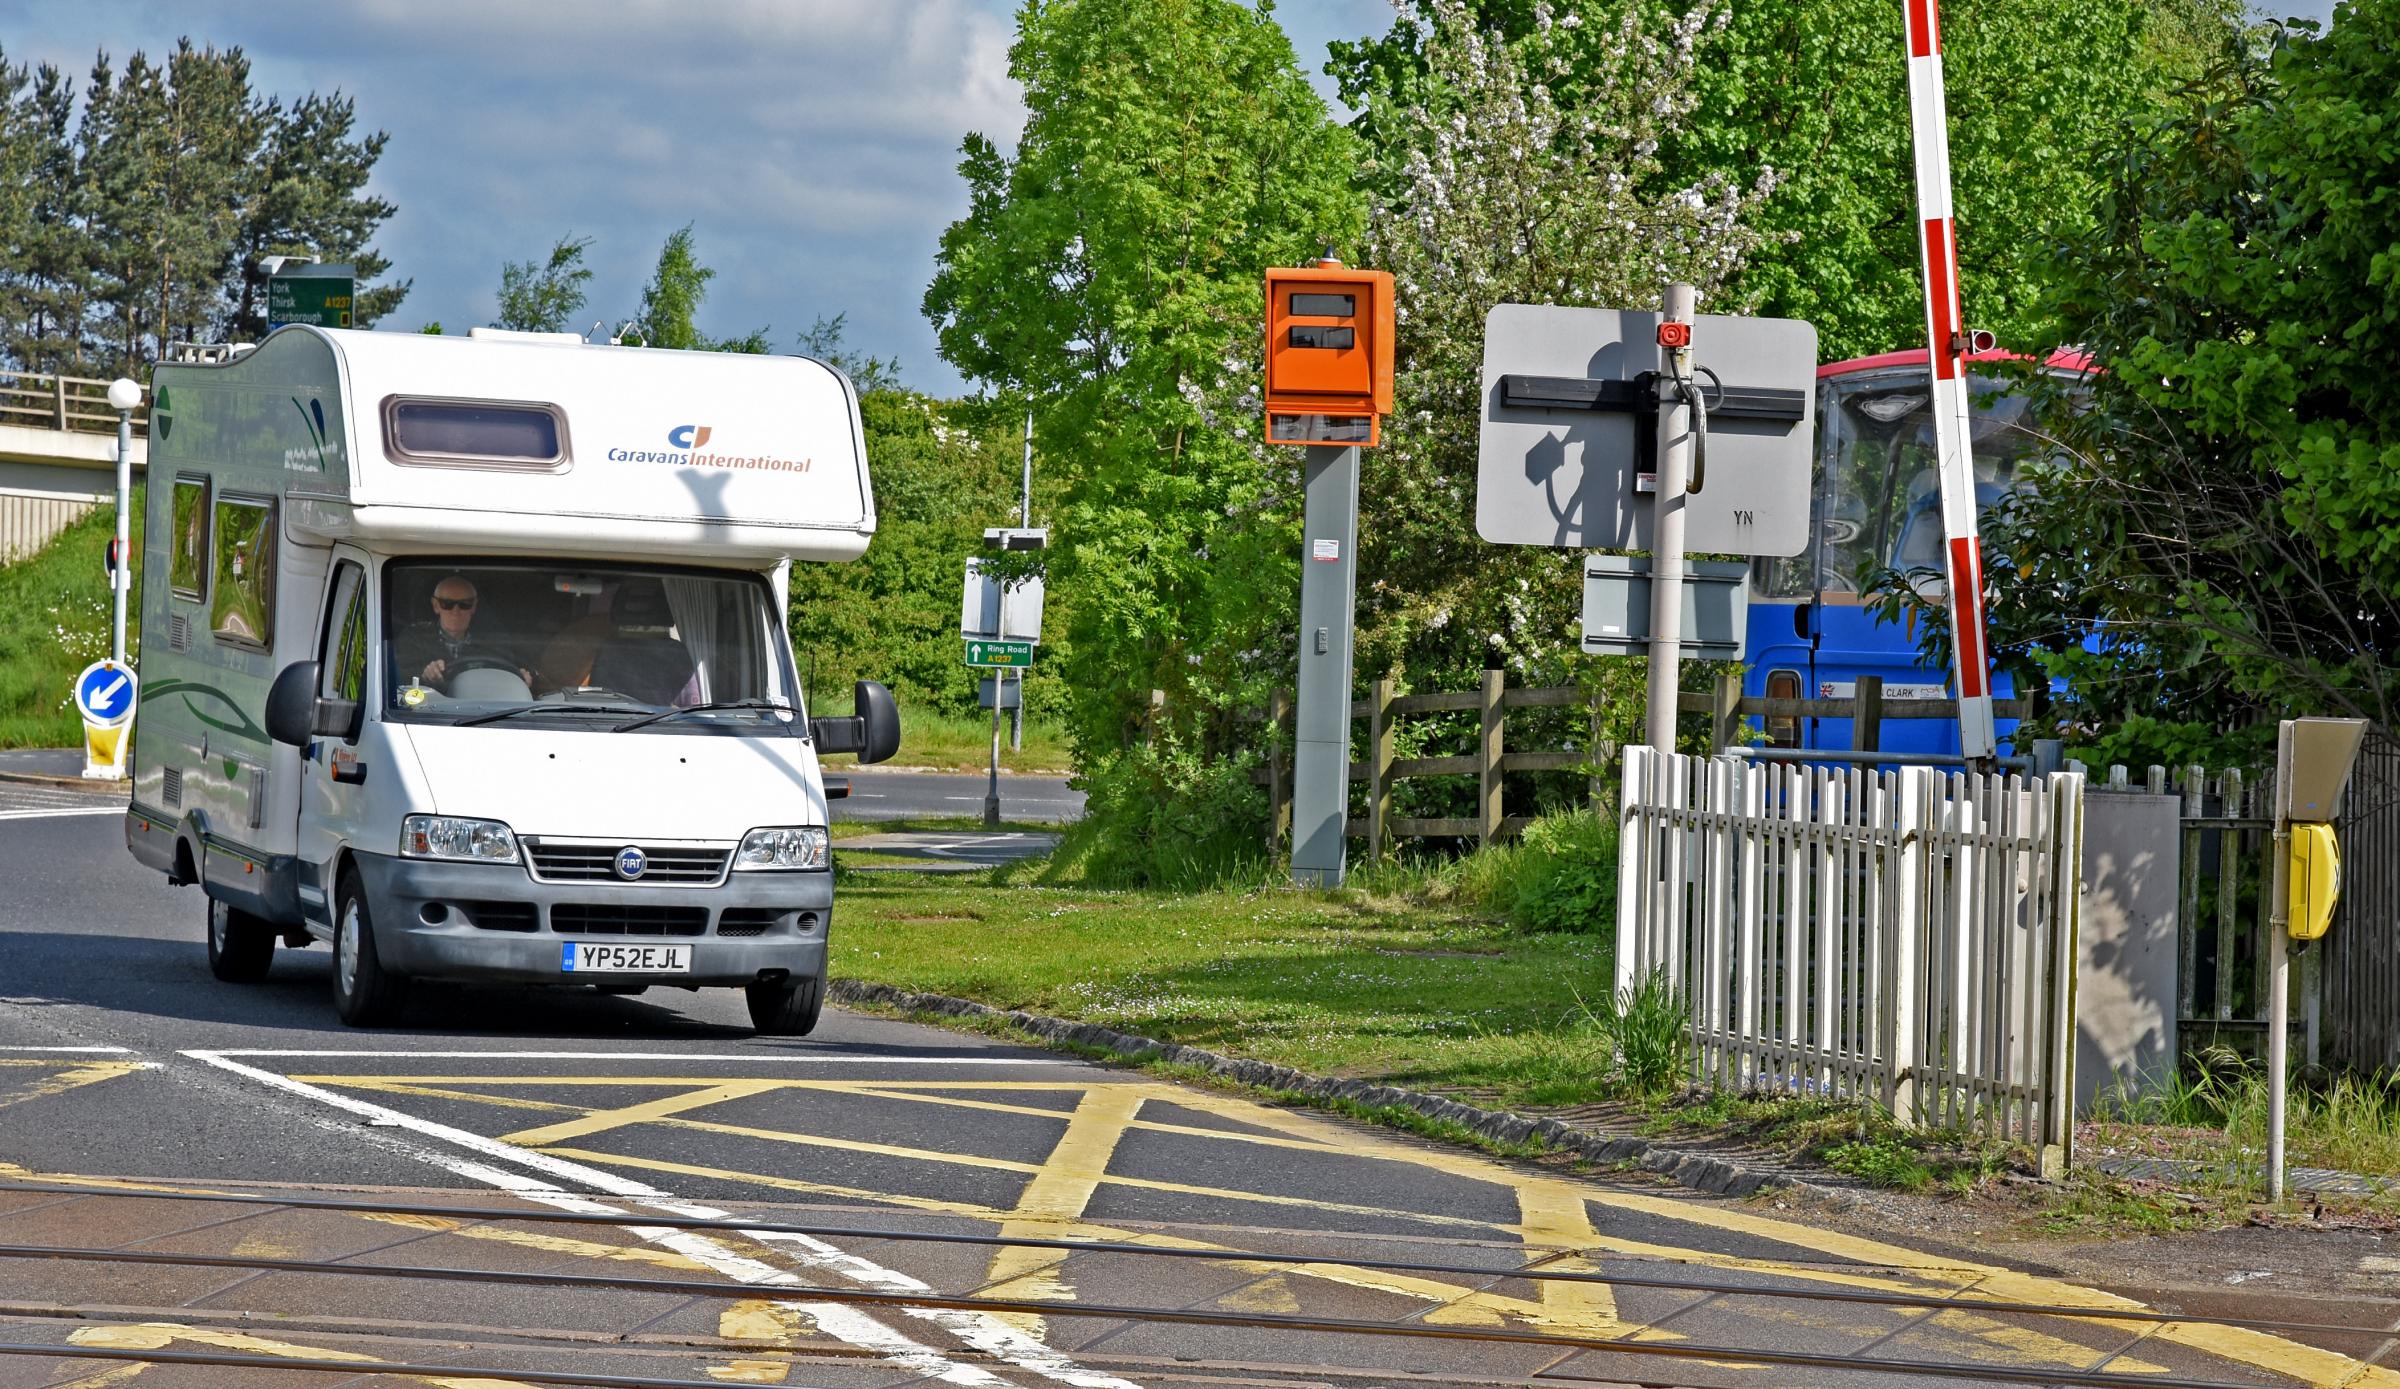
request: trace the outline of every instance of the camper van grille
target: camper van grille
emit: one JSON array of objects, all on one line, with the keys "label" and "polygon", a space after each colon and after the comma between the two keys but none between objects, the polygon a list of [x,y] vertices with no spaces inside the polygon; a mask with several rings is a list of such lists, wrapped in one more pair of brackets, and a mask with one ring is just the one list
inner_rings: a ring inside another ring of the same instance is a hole
[{"label": "camper van grille", "polygon": [[555,933],[585,935],[696,936],[705,934],[709,913],[705,907],[673,907],[609,904],[557,904],[549,909],[551,928]]},{"label": "camper van grille", "polygon": [[169,618],[168,629],[168,646],[171,652],[181,653],[190,649],[190,626],[188,617],[181,613],[172,613]]},{"label": "camper van grille", "polygon": [[180,768],[171,767],[164,769],[161,795],[164,806],[170,809],[180,808],[182,801],[182,773]]},{"label": "camper van grille", "polygon": [[[535,879],[548,882],[625,882],[615,870],[617,855],[627,846],[618,841],[567,842],[527,839],[526,845]],[[639,845],[646,861],[637,881],[646,885],[713,885],[723,880],[730,855],[729,846]]]}]

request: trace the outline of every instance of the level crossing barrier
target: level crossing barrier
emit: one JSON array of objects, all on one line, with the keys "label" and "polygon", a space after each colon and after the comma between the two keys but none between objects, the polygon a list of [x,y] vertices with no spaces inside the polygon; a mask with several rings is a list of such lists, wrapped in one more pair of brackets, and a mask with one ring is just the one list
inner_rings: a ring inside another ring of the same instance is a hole
[{"label": "level crossing barrier", "polygon": [[2039,778],[1934,769],[1764,765],[1732,755],[1706,758],[1635,747],[1625,749],[1620,818],[1619,993],[1658,974],[1686,1005],[1695,1077],[1724,1091],[1802,1094],[1877,1103],[1901,1121],[1980,1133],[2037,1148],[2046,1167],[2064,1160],[2073,1134],[2073,1003],[2084,778],[2071,772]]}]

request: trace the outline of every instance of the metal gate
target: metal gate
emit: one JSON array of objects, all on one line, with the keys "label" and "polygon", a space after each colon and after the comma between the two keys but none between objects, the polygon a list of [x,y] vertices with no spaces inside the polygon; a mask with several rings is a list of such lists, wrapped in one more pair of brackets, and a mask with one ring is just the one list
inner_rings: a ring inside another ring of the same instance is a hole
[{"label": "metal gate", "polygon": [[1757,764],[1739,756],[1706,759],[1627,748],[1621,816],[1618,982],[1621,991],[1661,971],[1688,1005],[1695,1070],[1716,1086],[1857,1098],[1885,1105],[1896,1118],[1939,1127],[1963,1127],[2063,1152],[2072,1125],[2072,997],[2083,778],[2067,772],[2040,781],[1920,768],[1876,770]]},{"label": "metal gate", "polygon": [[2337,826],[2343,861],[2343,883],[2336,916],[2322,947],[2326,952],[2324,1016],[2325,1059],[2335,1066],[2362,1072],[2400,1067],[2400,744],[2379,727],[2369,732],[2356,763]]}]

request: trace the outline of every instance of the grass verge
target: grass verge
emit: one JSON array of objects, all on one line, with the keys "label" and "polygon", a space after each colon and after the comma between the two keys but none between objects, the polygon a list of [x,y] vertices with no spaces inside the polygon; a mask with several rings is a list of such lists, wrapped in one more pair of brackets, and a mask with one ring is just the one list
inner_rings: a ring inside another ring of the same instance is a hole
[{"label": "grass verge", "polygon": [[[80,747],[83,737],[81,723],[71,704],[71,682],[85,665],[110,653],[110,595],[101,557],[115,525],[113,506],[104,504],[69,526],[44,549],[0,568],[0,747]],[[138,645],[139,574],[128,606],[129,646]],[[141,540],[140,489],[136,489],[133,513],[134,554],[139,555]]]},{"label": "grass verge", "polygon": [[[982,771],[989,767],[991,732],[989,716],[958,716],[931,711],[902,711],[902,747],[891,765],[951,771]],[[1003,771],[1063,775],[1073,770],[1063,729],[1037,721],[1027,724],[1023,751],[1011,751],[1004,721],[1000,760]],[[858,769],[855,755],[830,755],[822,760],[829,773]]]},{"label": "grass verge", "polygon": [[1610,985],[1611,957],[1601,937],[1527,933],[1457,910],[1352,894],[1306,893],[1277,888],[1179,893],[1028,885],[1005,873],[969,875],[859,874],[843,882],[843,929],[833,935],[835,974],[1078,1020],[1333,1076],[1368,1076],[1414,1086],[1470,1091],[1505,1105],[1561,1106],[1604,1095],[1611,1055],[1585,1001],[1603,999]]}]

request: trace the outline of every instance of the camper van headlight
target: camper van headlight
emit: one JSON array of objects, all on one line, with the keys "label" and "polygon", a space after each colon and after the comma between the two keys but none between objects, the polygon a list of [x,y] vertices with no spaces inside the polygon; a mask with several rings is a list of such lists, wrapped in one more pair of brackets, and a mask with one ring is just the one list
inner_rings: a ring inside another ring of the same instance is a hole
[{"label": "camper van headlight", "polygon": [[735,857],[733,867],[738,870],[785,870],[826,868],[828,859],[828,830],[822,827],[770,827],[751,830],[745,837]]},{"label": "camper van headlight", "polygon": [[404,818],[400,852],[407,857],[513,864],[520,861],[518,843],[510,827],[502,822],[433,815],[409,815]]}]

